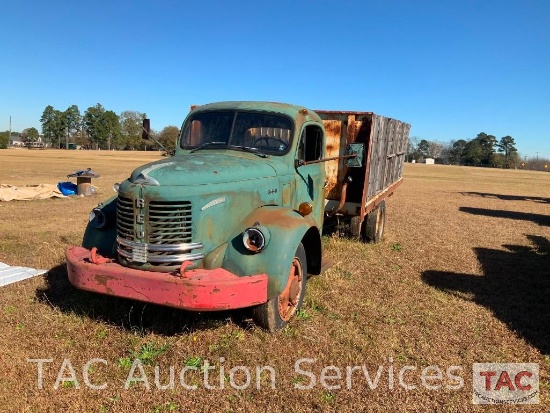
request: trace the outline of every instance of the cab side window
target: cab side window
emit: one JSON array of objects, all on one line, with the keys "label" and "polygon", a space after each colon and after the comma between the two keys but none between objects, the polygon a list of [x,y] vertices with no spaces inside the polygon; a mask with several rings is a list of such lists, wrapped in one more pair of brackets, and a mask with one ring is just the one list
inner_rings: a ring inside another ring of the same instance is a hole
[{"label": "cab side window", "polygon": [[298,159],[307,162],[321,159],[322,155],[322,144],[323,146],[322,137],[322,130],[319,126],[313,125],[308,125],[303,129],[298,150]]}]

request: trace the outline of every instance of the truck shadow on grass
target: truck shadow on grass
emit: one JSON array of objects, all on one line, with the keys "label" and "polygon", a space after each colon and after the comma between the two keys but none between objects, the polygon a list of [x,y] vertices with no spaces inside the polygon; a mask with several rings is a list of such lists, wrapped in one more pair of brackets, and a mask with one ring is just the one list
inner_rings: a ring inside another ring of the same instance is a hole
[{"label": "truck shadow on grass", "polygon": [[479,192],[459,192],[463,195],[468,196],[477,196],[485,198],[493,198],[501,200],[522,201],[530,201],[540,203],[550,203],[550,198],[525,196],[513,195],[499,194]]},{"label": "truck shadow on grass", "polygon": [[230,320],[245,328],[249,328],[253,325],[248,318],[250,313],[245,310],[200,313],[187,311],[121,298],[81,291],[72,286],[68,279],[65,265],[59,265],[49,270],[46,276],[46,288],[36,290],[36,296],[39,301],[49,305],[65,313],[73,314],[79,317],[85,317],[121,328],[125,330],[145,334],[151,332],[157,334],[170,336],[200,330],[213,329],[225,324]]},{"label": "truck shadow on grass", "polygon": [[326,236],[340,238],[345,238],[354,239],[351,233],[350,224],[350,217],[331,216],[333,217],[326,217],[324,222],[323,229],[323,236]]},{"label": "truck shadow on grass", "polygon": [[506,250],[474,248],[483,270],[483,276],[473,274],[433,271],[423,271],[422,278],[427,284],[446,292],[461,297],[465,294],[473,294],[473,301],[491,310],[496,317],[543,354],[550,354],[550,287],[550,240],[544,237],[533,235],[526,235],[532,246],[502,245]]},{"label": "truck shadow on grass", "polygon": [[469,213],[475,215],[480,215],[493,217],[500,218],[506,218],[516,220],[520,220],[531,221],[539,225],[544,226],[550,226],[550,216],[547,215],[530,213],[511,211],[503,210],[499,210],[480,208],[464,207],[460,207],[459,211]]}]

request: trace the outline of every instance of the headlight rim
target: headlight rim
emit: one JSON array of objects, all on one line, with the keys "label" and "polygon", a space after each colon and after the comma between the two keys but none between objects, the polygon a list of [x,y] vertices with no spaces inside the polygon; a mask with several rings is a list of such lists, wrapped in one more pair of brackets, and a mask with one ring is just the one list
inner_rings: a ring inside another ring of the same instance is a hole
[{"label": "headlight rim", "polygon": [[91,210],[89,217],[89,221],[90,223],[94,228],[95,229],[104,229],[107,225],[107,217],[106,215],[101,208],[97,207],[96,207]]},{"label": "headlight rim", "polygon": [[[266,229],[255,226],[246,228],[243,232],[242,235],[243,244],[247,251],[254,253],[259,253],[265,250],[269,240],[268,233]],[[254,238],[262,240],[259,246],[255,245],[251,243],[251,234]]]}]

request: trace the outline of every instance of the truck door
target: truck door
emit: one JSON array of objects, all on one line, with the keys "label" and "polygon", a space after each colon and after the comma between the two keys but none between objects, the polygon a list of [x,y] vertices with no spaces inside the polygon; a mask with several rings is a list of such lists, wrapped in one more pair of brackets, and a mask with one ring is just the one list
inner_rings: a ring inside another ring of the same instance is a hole
[{"label": "truck door", "polygon": [[322,128],[317,124],[304,124],[301,133],[296,155],[297,161],[297,169],[295,199],[294,205],[296,209],[303,202],[309,202],[313,208],[312,213],[320,228],[321,224],[322,226],[325,200],[324,194],[325,174],[324,162],[307,164],[308,162],[317,161],[324,157],[324,136]]}]

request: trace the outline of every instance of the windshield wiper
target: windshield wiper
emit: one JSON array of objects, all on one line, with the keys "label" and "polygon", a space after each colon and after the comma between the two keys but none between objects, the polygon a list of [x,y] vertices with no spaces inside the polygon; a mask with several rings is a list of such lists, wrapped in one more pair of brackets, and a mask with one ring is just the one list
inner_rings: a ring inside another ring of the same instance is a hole
[{"label": "windshield wiper", "polygon": [[258,156],[262,158],[267,158],[267,155],[259,151],[258,149],[246,146],[235,145],[231,145],[230,148],[237,148],[248,152],[253,153]]},{"label": "windshield wiper", "polygon": [[[267,155],[259,151],[258,149],[246,146],[236,145],[232,145],[228,147],[231,148],[235,148],[252,153],[253,153],[258,156],[263,158],[267,158]],[[227,145],[227,143],[225,142],[219,141],[215,141],[213,142],[207,142],[198,146],[190,151],[189,153],[193,153],[199,150],[209,146],[216,145]]]},{"label": "windshield wiper", "polygon": [[189,153],[192,153],[209,146],[214,145],[227,145],[227,142],[215,141],[213,142],[207,142],[198,146],[190,151]]}]

